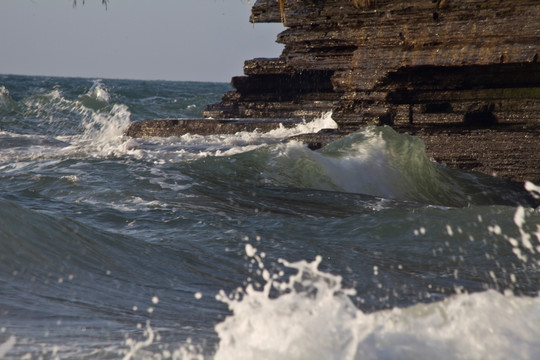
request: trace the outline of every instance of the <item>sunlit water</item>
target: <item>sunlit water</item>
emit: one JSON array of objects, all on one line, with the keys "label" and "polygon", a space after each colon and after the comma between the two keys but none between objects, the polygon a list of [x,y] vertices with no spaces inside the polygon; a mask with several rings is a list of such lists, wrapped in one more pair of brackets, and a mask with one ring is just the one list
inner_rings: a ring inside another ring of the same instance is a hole
[{"label": "sunlit water", "polygon": [[282,142],[290,136],[336,126],[329,113],[291,129],[209,136],[188,135],[174,138],[131,139],[122,135],[132,121],[156,118],[199,117],[205,104],[216,102],[230,88],[227,84],[76,79],[0,76],[0,358],[192,359],[536,359],[540,353],[540,213],[537,209],[540,189],[529,181],[527,193],[520,187],[482,175],[456,171],[429,160],[419,139],[386,128],[368,127],[315,152],[298,142]]}]

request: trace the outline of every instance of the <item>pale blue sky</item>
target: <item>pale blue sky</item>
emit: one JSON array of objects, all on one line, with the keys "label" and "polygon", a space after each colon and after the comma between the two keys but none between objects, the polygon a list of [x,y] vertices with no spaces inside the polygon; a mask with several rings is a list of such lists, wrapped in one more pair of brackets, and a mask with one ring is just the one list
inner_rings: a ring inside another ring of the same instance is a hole
[{"label": "pale blue sky", "polygon": [[229,82],[232,76],[241,75],[244,60],[259,57],[278,57],[283,47],[275,43],[276,35],[284,28],[279,24],[254,24],[249,23],[250,5],[246,0],[110,0],[107,11],[101,4],[101,0],[86,0],[84,7],[81,0],[76,8],[72,7],[72,0],[0,0],[0,74],[9,74],[137,79],[212,81]]}]

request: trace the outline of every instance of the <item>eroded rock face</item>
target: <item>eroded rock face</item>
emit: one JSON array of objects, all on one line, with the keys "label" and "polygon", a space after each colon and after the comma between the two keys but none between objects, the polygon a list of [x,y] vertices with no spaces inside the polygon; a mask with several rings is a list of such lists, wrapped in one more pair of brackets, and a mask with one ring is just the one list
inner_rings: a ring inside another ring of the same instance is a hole
[{"label": "eroded rock face", "polygon": [[[536,0],[375,0],[366,7],[356,7],[351,0],[285,0],[283,19],[287,29],[279,35],[277,41],[286,45],[279,59],[251,59],[244,64],[245,76],[233,78],[232,84],[236,90],[225,95],[221,103],[208,106],[204,116],[215,118],[270,118],[307,119],[331,110],[341,133],[355,130],[367,124],[389,125],[398,131],[411,133],[425,140],[427,153],[436,160],[459,168],[474,170],[522,181],[540,179],[540,2]],[[282,19],[276,0],[258,0],[252,10],[252,22],[276,22]]]}]

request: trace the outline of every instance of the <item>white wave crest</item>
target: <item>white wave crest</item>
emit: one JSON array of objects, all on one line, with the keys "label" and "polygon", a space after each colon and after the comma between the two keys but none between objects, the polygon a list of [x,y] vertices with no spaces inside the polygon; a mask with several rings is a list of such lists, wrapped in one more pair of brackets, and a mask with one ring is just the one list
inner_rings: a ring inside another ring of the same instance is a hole
[{"label": "white wave crest", "polygon": [[126,105],[116,103],[108,113],[92,112],[93,115],[83,120],[83,133],[72,138],[71,145],[63,149],[63,152],[81,151],[92,156],[107,156],[124,154],[127,150],[129,140],[124,137],[125,129],[129,126],[131,113]]},{"label": "white wave crest", "polygon": [[1,85],[0,88],[0,109],[10,107],[12,102],[11,96],[8,90],[5,86]]},{"label": "white wave crest", "polygon": [[[457,295],[440,302],[429,304],[418,304],[408,308],[397,308],[370,313],[365,313],[355,308],[348,296],[352,294],[351,290],[341,288],[341,277],[321,272],[317,268],[320,258],[313,262],[283,263],[299,272],[284,283],[274,277],[266,276],[268,283],[261,292],[249,286],[239,294],[229,297],[222,292],[218,299],[227,303],[233,314],[215,327],[221,341],[214,358],[219,360],[242,359],[436,359],[535,359],[540,349],[540,298],[518,297],[511,294],[502,294],[491,290],[481,293]],[[270,286],[279,289],[282,295],[274,299],[269,295]]]},{"label": "white wave crest", "polygon": [[99,101],[108,102],[110,101],[110,96],[109,92],[101,80],[94,80],[93,84],[89,90],[86,95],[87,96],[94,98]]},{"label": "white wave crest", "polygon": [[244,131],[226,135],[220,134],[204,136],[193,134],[187,134],[180,137],[141,139],[135,139],[130,144],[128,153],[138,158],[144,158],[177,162],[202,158],[210,156],[230,156],[251,151],[268,144],[274,144],[292,136],[308,133],[313,133],[323,129],[337,128],[337,124],[332,118],[332,113],[328,112],[310,121],[300,123],[291,128],[282,127],[266,132],[254,131],[250,132]]}]

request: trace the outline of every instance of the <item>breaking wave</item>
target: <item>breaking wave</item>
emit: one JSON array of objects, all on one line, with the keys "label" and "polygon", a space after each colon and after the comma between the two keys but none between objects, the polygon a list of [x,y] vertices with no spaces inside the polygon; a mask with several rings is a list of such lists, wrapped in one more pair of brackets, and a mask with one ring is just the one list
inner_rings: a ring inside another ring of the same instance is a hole
[{"label": "breaking wave", "polygon": [[[228,305],[233,314],[215,327],[221,339],[214,359],[397,359],[464,359],[534,359],[540,351],[540,297],[517,297],[510,293],[502,294],[493,290],[471,294],[459,294],[439,302],[428,304],[417,304],[408,308],[397,308],[370,313],[362,312],[355,307],[348,296],[354,295],[354,290],[342,288],[341,277],[322,272],[318,268],[321,257],[312,262],[303,261],[294,263],[283,262],[285,266],[298,272],[286,281],[279,280],[279,276],[263,275],[267,282],[263,290],[255,290],[251,285],[231,296],[221,293],[218,298]],[[272,288],[281,294],[277,297],[271,293]]]},{"label": "breaking wave", "polygon": [[272,186],[363,194],[382,198],[436,205],[462,207],[471,204],[502,204],[529,203],[531,199],[519,185],[513,189],[507,182],[487,176],[453,170],[432,161],[426,155],[423,142],[415,137],[397,133],[389,127],[367,127],[316,151],[309,150],[308,145],[295,141],[250,147],[230,147],[213,157],[203,157],[190,166],[199,173],[211,177]]}]

